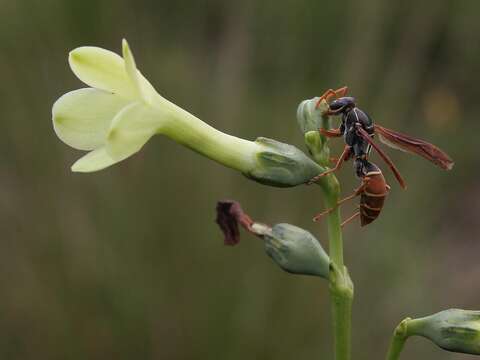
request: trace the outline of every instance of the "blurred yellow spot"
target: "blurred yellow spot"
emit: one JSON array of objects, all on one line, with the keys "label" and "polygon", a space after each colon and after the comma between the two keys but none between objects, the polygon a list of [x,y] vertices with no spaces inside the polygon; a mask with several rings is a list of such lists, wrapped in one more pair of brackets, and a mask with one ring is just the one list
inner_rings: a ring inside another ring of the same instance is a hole
[{"label": "blurred yellow spot", "polygon": [[425,120],[429,126],[431,128],[438,131],[448,127],[450,128],[457,125],[461,118],[461,107],[457,96],[453,92],[453,91],[445,87],[438,87],[429,92],[428,92],[424,99],[423,106],[423,111],[425,115]]}]

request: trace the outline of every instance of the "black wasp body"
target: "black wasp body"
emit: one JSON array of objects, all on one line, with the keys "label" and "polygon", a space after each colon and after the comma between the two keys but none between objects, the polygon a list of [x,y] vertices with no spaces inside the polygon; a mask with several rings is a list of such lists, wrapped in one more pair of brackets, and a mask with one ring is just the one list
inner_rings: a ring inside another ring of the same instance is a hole
[{"label": "black wasp body", "polygon": [[343,135],[346,145],[350,146],[350,151],[346,159],[354,157],[354,165],[357,176],[361,178],[364,176],[364,167],[371,149],[370,143],[358,134],[358,126],[362,128],[373,138],[375,130],[373,120],[364,112],[357,107],[356,106],[354,97],[342,97],[333,101],[329,106],[328,115],[342,115],[342,122],[339,128],[340,135]]}]

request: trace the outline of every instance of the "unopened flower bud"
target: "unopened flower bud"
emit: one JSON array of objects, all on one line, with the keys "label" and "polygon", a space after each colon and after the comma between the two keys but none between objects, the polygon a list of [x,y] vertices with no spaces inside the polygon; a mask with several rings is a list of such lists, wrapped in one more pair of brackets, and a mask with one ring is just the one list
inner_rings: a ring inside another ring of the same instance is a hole
[{"label": "unopened flower bud", "polygon": [[302,101],[298,107],[297,112],[297,119],[301,132],[304,134],[305,142],[310,153],[314,158],[316,162],[327,166],[329,163],[330,152],[328,147],[326,146],[328,139],[319,133],[318,129],[323,128],[330,128],[329,116],[323,115],[328,108],[328,103],[324,100],[318,104],[319,97],[311,99]]},{"label": "unopened flower bud", "polygon": [[478,355],[480,355],[480,311],[475,311],[456,309],[450,309],[422,318],[411,320],[407,324],[409,336],[416,335],[426,337],[440,347],[448,351]]},{"label": "unopened flower bud", "polygon": [[317,108],[318,97],[302,101],[299,105],[297,109],[297,119],[300,129],[304,134],[310,131],[318,131],[318,129],[322,127],[322,114],[328,109],[328,104],[324,101],[320,103]]},{"label": "unopened flower bud", "polygon": [[328,279],[329,273],[330,259],[314,236],[309,232],[303,229],[293,225],[285,223],[273,225],[271,235],[264,236],[266,252],[282,269],[290,273],[298,274],[319,276]]}]

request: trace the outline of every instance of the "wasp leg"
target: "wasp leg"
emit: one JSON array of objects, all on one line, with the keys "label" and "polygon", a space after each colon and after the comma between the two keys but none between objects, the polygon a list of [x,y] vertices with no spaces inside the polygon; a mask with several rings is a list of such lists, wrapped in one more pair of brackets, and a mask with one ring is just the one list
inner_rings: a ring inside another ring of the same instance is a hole
[{"label": "wasp leg", "polygon": [[314,177],[307,182],[308,185],[310,185],[317,181],[322,177],[336,171],[341,168],[341,166],[348,158],[350,156],[351,148],[350,146],[346,145],[343,152],[342,153],[335,166],[332,168]]},{"label": "wasp leg", "polygon": [[315,106],[315,109],[317,109],[322,101],[323,100],[328,101],[332,96],[336,96],[336,92],[332,89],[328,89],[324,94],[320,96]]},{"label": "wasp leg", "polygon": [[336,209],[339,206],[345,202],[354,198],[362,194],[367,186],[370,179],[369,177],[366,177],[362,179],[363,182],[361,186],[354,190],[352,194],[337,202],[336,206],[333,207],[323,211],[314,216],[313,221],[317,221],[323,216],[330,213]]},{"label": "wasp leg", "polygon": [[320,134],[330,138],[331,137],[340,137],[343,135],[340,129],[341,128],[327,130],[322,128],[321,128],[317,130],[321,133]]},{"label": "wasp leg", "polygon": [[338,207],[332,207],[334,208],[330,208],[322,212],[315,215],[312,220],[315,222],[316,222],[322,217],[328,214],[337,208]]},{"label": "wasp leg", "polygon": [[336,98],[345,96],[348,91],[348,87],[346,86],[343,87],[336,90],[330,89],[329,89],[321,96],[320,97],[316,104],[315,108],[317,108],[324,99],[328,102],[331,98],[333,96],[338,97]]},{"label": "wasp leg", "polygon": [[348,90],[348,88],[349,87],[345,86],[340,88],[336,90],[335,91],[337,99],[339,97],[343,97],[347,94]]},{"label": "wasp leg", "polygon": [[350,217],[341,223],[341,227],[342,227],[347,224],[360,215],[360,212],[358,211],[355,213]]},{"label": "wasp leg", "polygon": [[358,196],[358,195],[355,191],[354,193],[339,201],[334,207],[327,209],[322,212],[317,214],[313,217],[313,221],[317,221],[322,217],[330,213],[336,209],[343,203],[354,198]]},{"label": "wasp leg", "polygon": [[366,176],[362,178],[362,183],[358,188],[354,190],[357,195],[359,195],[365,191],[367,186],[368,186],[369,180],[370,182],[370,177],[368,176]]}]

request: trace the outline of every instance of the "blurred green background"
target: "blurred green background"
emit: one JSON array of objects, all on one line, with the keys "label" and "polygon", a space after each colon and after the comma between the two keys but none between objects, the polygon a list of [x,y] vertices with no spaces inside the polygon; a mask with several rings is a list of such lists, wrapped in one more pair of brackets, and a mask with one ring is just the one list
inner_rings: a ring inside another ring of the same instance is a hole
[{"label": "blurred green background", "polygon": [[[304,147],[295,116],[299,101],[347,84],[360,105],[380,124],[432,141],[451,154],[457,164],[452,172],[443,172],[422,159],[389,150],[410,186],[403,192],[375,154],[374,161],[383,167],[393,190],[379,219],[366,229],[352,223],[345,230],[346,260],[355,282],[353,345],[355,360],[384,358],[393,327],[406,316],[421,316],[452,307],[480,309],[479,218],[480,212],[478,90],[480,75],[480,2],[472,0],[338,1],[299,0],[271,1],[18,0],[1,2],[0,19],[0,235],[0,359],[332,359],[329,300],[326,284],[318,279],[285,274],[264,254],[261,242],[245,234],[239,247],[225,247],[214,221],[216,199],[237,198],[254,218],[269,223],[288,222],[311,230],[325,245],[326,223],[311,223],[312,215],[324,208],[318,187],[302,186],[286,190],[261,186],[162,137],[153,138],[139,154],[100,173],[72,174],[68,168],[82,153],[65,146],[54,134],[51,122],[51,105],[62,93],[85,86],[69,71],[67,52],[81,45],[96,45],[119,52],[122,36],[128,39],[141,70],[161,94],[222,131],[251,140],[261,135]],[[403,359],[471,359],[467,356],[443,352],[423,339],[410,340]],[[338,175],[346,194],[359,184],[349,164]],[[355,203],[345,206],[344,218],[354,211]],[[343,145],[340,140],[331,146],[336,154]]]}]

